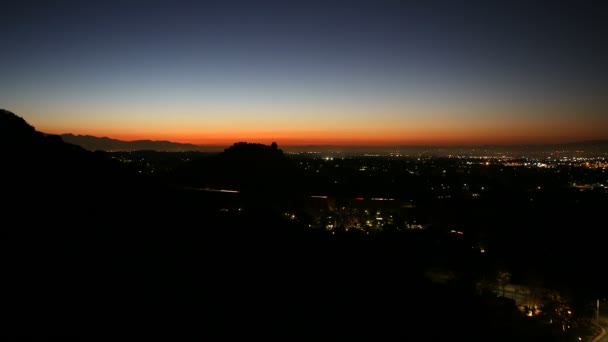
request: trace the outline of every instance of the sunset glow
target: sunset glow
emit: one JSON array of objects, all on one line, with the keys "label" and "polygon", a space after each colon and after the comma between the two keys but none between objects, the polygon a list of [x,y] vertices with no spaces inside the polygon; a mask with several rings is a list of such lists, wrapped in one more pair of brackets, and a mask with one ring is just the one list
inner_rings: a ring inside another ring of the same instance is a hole
[{"label": "sunset glow", "polygon": [[507,11],[499,5],[443,5],[436,11],[412,5],[361,1],[345,7],[336,2],[322,5],[312,3],[285,7],[275,2],[263,2],[256,5],[227,6],[190,3],[175,7],[163,2],[142,8],[134,3],[92,6],[76,3],[33,7],[15,5],[9,20],[3,24],[0,36],[10,47],[1,58],[0,106],[17,113],[44,133],[104,136],[124,140],[165,140],[206,145],[229,145],[236,141],[277,142],[281,145],[420,145],[553,143],[608,138],[607,92],[605,63],[593,63],[607,58],[605,44],[594,41],[602,36],[591,30],[583,42],[569,31],[586,29],[577,22],[600,22],[591,11],[578,13],[569,21],[558,20],[549,9],[532,7],[525,11]]}]

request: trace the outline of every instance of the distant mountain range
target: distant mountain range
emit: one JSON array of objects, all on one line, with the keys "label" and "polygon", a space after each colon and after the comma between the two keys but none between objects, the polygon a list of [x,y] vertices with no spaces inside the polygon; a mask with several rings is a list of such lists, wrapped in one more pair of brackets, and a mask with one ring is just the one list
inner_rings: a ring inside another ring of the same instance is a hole
[{"label": "distant mountain range", "polygon": [[69,134],[62,134],[61,137],[65,142],[77,145],[91,151],[127,151],[148,150],[174,152],[197,151],[207,151],[212,150],[212,148],[189,144],[179,143],[167,141],[140,140],[132,141],[125,141],[104,137],[98,137],[87,135],[76,135],[67,133]]},{"label": "distant mountain range", "polygon": [[[597,152],[608,153],[608,140],[593,140],[576,142],[555,144],[507,145],[495,145],[429,146],[349,146],[327,145],[317,145],[283,146],[283,150],[288,153],[317,151],[324,152],[379,153],[397,152],[408,153],[435,153],[440,154],[477,151],[496,151],[513,152],[517,151],[524,152],[543,152],[560,150],[567,151],[585,150],[587,152]],[[217,152],[223,151],[227,146],[198,145],[165,141],[144,140],[126,141],[103,137],[98,137],[87,135],[76,135],[67,133],[60,135],[65,142],[77,145],[91,151],[131,151],[146,150],[176,152],[194,151]]]}]

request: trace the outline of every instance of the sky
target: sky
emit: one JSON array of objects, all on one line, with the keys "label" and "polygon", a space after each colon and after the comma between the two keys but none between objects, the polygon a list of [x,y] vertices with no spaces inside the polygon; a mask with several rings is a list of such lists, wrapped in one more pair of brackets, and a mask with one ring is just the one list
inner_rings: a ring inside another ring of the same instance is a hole
[{"label": "sky", "polygon": [[0,27],[0,107],[16,113],[40,131],[57,134],[68,133],[111,137],[124,140],[153,139],[208,145],[229,145],[237,141],[268,143],[275,141],[280,145],[423,145],[554,143],[608,138],[608,7],[597,1],[360,1],[356,0],[296,1],[45,1],[2,1]]}]

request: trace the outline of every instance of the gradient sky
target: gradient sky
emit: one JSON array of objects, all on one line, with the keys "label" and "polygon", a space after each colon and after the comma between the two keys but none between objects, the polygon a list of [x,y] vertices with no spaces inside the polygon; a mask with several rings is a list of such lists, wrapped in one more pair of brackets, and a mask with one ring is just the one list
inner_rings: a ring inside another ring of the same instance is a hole
[{"label": "gradient sky", "polygon": [[127,140],[160,139],[201,144],[230,144],[236,141],[266,142],[277,141],[280,145],[311,144],[366,145],[512,143],[544,143],[608,138],[608,8],[597,1],[505,1],[501,2],[481,1],[273,1],[24,1],[2,1],[0,27],[0,107],[17,113],[42,132],[87,134]]}]

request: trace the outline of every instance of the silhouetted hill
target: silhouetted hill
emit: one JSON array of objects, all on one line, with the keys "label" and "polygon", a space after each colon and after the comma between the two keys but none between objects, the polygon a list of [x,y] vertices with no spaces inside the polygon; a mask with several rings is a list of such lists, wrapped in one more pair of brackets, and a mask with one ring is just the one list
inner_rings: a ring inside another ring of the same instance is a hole
[{"label": "silhouetted hill", "polygon": [[116,164],[100,154],[87,151],[76,145],[65,143],[59,135],[47,135],[37,131],[23,119],[11,112],[4,110],[0,110],[0,149],[4,155],[5,167],[2,168],[3,172],[12,173],[21,178],[25,178],[30,176],[43,177],[49,173],[57,177],[59,172],[65,172],[69,174],[78,174],[86,168],[89,172],[97,173],[101,172],[100,168],[109,167]]},{"label": "silhouetted hill", "polygon": [[[63,225],[70,220],[61,213],[69,210],[72,218],[80,217],[90,219],[98,216],[87,216],[94,211],[98,211],[109,199],[118,202],[127,200],[127,193],[134,194],[139,185],[139,176],[117,161],[110,158],[103,152],[90,152],[77,145],[66,143],[58,135],[47,135],[37,131],[22,118],[7,110],[0,110],[0,149],[3,161],[0,173],[4,183],[3,194],[9,199],[8,206],[10,214],[37,217],[47,216],[47,224],[58,224],[51,218],[57,218]],[[117,199],[112,198],[120,193]]]},{"label": "silhouetted hill", "polygon": [[81,146],[86,149],[91,151],[95,151],[99,150],[104,151],[131,151],[148,150],[173,152],[196,151],[208,150],[203,147],[191,144],[186,144],[167,141],[140,140],[130,141],[125,141],[103,137],[98,137],[87,135],[75,135],[67,133],[69,134],[61,134],[62,139],[66,142]]},{"label": "silhouetted hill", "polygon": [[184,164],[175,171],[175,179],[177,183],[190,186],[236,190],[240,191],[246,196],[258,197],[258,204],[262,205],[264,201],[268,203],[276,201],[283,201],[299,191],[299,169],[294,165],[292,160],[286,157],[274,142],[271,146],[253,143],[239,142],[228,148],[223,152],[217,155],[192,161]]},{"label": "silhouetted hill", "polygon": [[22,118],[9,111],[0,108],[0,147],[4,151],[13,151],[21,149],[33,148],[42,144],[44,140],[44,136],[38,132]]}]

